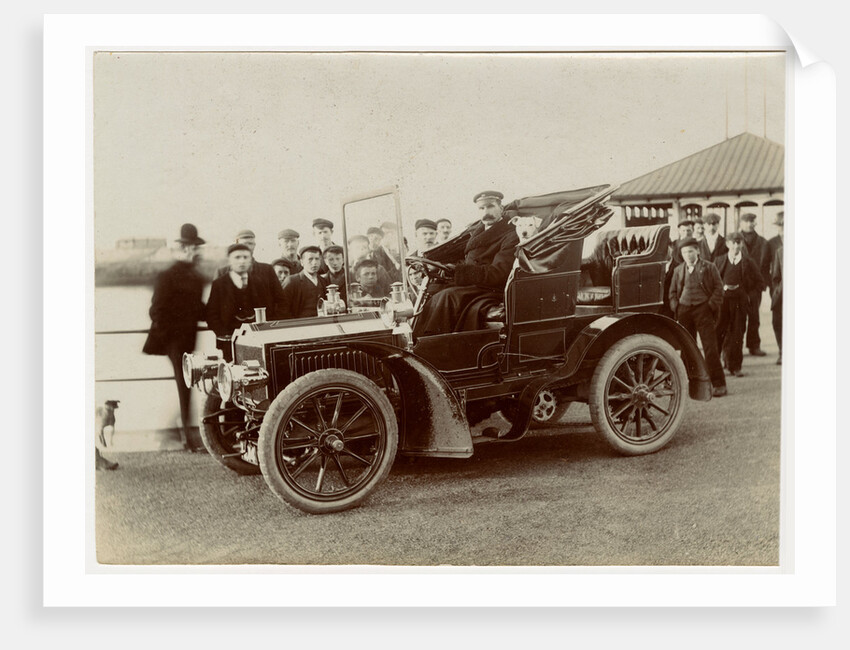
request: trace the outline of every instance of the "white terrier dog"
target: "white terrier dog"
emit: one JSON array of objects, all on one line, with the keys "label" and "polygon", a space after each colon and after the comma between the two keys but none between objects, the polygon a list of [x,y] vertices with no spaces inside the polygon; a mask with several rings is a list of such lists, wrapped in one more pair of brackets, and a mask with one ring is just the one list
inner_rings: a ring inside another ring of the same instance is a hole
[{"label": "white terrier dog", "polygon": [[535,216],[520,216],[518,215],[511,218],[509,223],[515,227],[520,244],[524,243],[535,235],[538,231],[542,219]]}]

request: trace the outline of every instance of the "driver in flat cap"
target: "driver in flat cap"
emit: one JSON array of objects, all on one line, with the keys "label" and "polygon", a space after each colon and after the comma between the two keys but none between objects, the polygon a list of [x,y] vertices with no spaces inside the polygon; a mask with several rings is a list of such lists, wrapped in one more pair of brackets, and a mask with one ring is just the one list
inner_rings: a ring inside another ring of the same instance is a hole
[{"label": "driver in flat cap", "polygon": [[417,318],[414,328],[415,335],[424,336],[459,331],[473,330],[485,327],[484,316],[487,307],[492,306],[494,299],[500,300],[515,258],[515,249],[519,242],[515,229],[504,217],[502,202],[504,195],[496,191],[487,191],[476,194],[473,200],[481,215],[480,220],[470,227],[470,237],[464,249],[464,257],[456,265],[454,271],[454,285],[436,292],[425,305],[425,309]]}]

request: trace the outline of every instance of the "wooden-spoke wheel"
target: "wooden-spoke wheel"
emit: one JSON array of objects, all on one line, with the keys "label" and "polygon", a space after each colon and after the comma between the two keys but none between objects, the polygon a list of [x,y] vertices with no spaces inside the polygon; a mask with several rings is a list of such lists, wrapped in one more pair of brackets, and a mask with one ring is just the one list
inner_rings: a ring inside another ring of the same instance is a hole
[{"label": "wooden-spoke wheel", "polygon": [[260,431],[258,452],[262,472],[270,488],[281,498],[293,506],[310,513],[323,513],[339,511],[358,505],[388,474],[397,450],[398,430],[394,411],[387,397],[375,383],[360,374],[348,370],[328,369],[313,372],[297,379],[276,397],[264,419]]},{"label": "wooden-spoke wheel", "polygon": [[591,381],[589,405],[593,424],[609,444],[621,453],[635,455],[655,452],[667,444],[679,428],[684,413],[685,397],[687,390],[687,375],[681,358],[665,340],[649,335],[634,335],[622,339],[608,350],[598,364]]},{"label": "wooden-spoke wheel", "polygon": [[258,465],[243,460],[240,456],[240,444],[238,440],[238,434],[246,429],[246,413],[231,403],[222,405],[220,396],[211,394],[206,397],[203,408],[200,432],[203,443],[208,452],[221,464],[234,472],[244,475],[255,475],[261,473]]}]

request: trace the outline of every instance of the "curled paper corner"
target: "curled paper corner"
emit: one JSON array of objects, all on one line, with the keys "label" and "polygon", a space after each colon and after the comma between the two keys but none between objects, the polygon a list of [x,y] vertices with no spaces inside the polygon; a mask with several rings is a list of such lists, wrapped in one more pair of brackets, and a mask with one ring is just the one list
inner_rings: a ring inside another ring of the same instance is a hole
[{"label": "curled paper corner", "polygon": [[777,41],[787,47],[789,52],[796,56],[802,68],[805,68],[809,66],[823,61],[823,59],[810,49],[800,38],[793,35],[790,30],[776,20],[771,19],[774,25],[781,35]]}]

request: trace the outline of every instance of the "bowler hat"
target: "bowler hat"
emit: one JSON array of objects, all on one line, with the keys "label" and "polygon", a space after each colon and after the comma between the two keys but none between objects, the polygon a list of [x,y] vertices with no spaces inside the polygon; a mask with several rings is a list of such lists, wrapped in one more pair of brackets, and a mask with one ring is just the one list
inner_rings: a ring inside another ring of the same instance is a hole
[{"label": "bowler hat", "polygon": [[191,245],[204,245],[206,241],[199,237],[197,229],[192,223],[186,223],[181,226],[180,237],[176,241],[182,244]]},{"label": "bowler hat", "polygon": [[720,222],[720,216],[715,213],[709,213],[703,217],[704,223],[711,224],[715,224]]},{"label": "bowler hat", "polygon": [[680,241],[679,246],[679,250],[690,246],[697,247],[700,245],[695,238],[691,237],[685,237]]},{"label": "bowler hat", "polygon": [[745,213],[740,217],[742,221],[755,221],[757,217],[754,213]]},{"label": "bowler hat", "polygon": [[251,249],[245,244],[236,242],[228,246],[227,251],[228,256],[233,252],[239,250],[243,250],[251,252]]},{"label": "bowler hat", "polygon": [[292,229],[283,229],[278,234],[278,239],[300,239],[300,234],[296,231]]},{"label": "bowler hat", "polygon": [[243,229],[236,235],[236,239],[249,238],[256,238],[255,234],[252,230],[248,229]]},{"label": "bowler hat", "polygon": [[784,226],[784,211],[782,211],[778,213],[777,214],[774,221],[774,225]]},{"label": "bowler hat", "polygon": [[299,258],[303,257],[306,252],[316,252],[321,256],[322,252],[319,246],[315,245],[308,245],[301,248],[298,253]]},{"label": "bowler hat", "polygon": [[472,202],[476,203],[480,200],[487,199],[495,199],[501,201],[504,197],[503,193],[496,191],[491,190],[487,191],[481,192],[475,195]]},{"label": "bowler hat", "polygon": [[427,219],[420,219],[415,222],[415,230],[419,230],[421,228],[425,228],[433,230],[437,230],[437,225],[433,220]]},{"label": "bowler hat", "polygon": [[313,220],[312,225],[313,228],[327,228],[334,229],[334,224],[330,220],[322,218],[318,218]]}]

